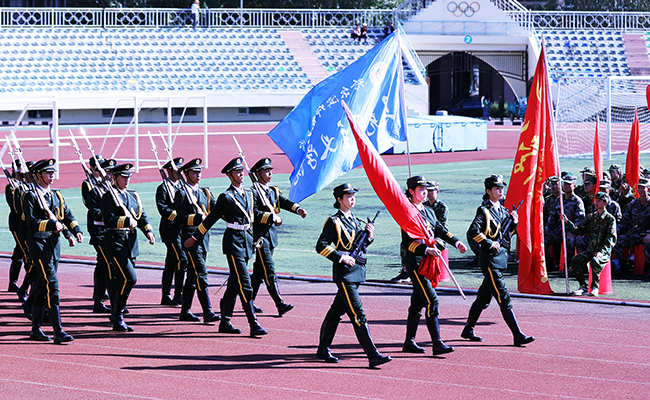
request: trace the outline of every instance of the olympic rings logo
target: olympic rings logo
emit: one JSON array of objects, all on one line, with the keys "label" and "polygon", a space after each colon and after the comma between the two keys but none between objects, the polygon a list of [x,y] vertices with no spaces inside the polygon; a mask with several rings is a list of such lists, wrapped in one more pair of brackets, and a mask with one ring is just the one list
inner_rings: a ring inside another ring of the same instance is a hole
[{"label": "olympic rings logo", "polygon": [[465,1],[458,3],[452,1],[447,4],[447,10],[451,13],[456,17],[460,17],[463,15],[470,18],[474,16],[480,9],[480,4],[476,1],[469,3]]}]

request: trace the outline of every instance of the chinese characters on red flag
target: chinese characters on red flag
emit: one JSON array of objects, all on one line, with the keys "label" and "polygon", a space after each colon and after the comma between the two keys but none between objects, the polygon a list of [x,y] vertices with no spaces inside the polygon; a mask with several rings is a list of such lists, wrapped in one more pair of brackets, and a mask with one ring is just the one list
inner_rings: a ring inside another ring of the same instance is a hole
[{"label": "chinese characters on red flag", "polygon": [[553,135],[552,112],[544,50],[542,50],[533,80],[530,95],[512,171],[505,205],[509,208],[523,200],[519,213],[518,237],[520,241],[519,256],[518,289],[521,293],[542,294],[554,293],[550,287],[545,260],[543,218],[543,193],[544,183],[548,177],[558,173],[558,163]]}]

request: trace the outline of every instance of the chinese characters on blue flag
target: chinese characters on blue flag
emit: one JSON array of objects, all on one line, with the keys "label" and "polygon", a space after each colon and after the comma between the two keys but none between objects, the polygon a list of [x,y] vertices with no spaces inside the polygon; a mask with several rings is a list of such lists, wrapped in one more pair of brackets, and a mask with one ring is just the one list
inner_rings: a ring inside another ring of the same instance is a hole
[{"label": "chinese characters on blue flag", "polygon": [[294,168],[290,178],[291,185],[290,200],[298,202],[317,192],[339,177],[361,164],[354,137],[340,101],[345,100],[360,126],[380,153],[387,151],[397,142],[406,140],[406,114],[404,100],[404,85],[400,31],[396,29],[394,33],[370,50],[365,55],[343,70],[327,78],[311,89],[302,100],[268,135],[286,153]]}]

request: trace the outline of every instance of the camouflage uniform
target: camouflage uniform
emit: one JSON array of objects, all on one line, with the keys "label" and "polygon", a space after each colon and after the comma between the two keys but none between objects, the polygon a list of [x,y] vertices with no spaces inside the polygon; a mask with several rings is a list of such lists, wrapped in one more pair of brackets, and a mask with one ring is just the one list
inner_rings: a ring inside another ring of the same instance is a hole
[{"label": "camouflage uniform", "polygon": [[635,198],[631,191],[627,192],[629,193],[623,195],[619,195],[617,200],[616,200],[619,204],[621,208],[622,213],[624,214],[629,206],[629,205]]},{"label": "camouflage uniform", "polygon": [[[553,205],[553,208],[550,214],[545,227],[545,245],[546,254],[551,255],[549,247],[553,245],[553,256],[557,265],[560,258],[561,244],[563,240],[561,223],[560,218],[561,210],[559,197]],[[563,198],[564,213],[570,221],[578,225],[585,219],[585,210],[582,200],[573,193],[569,198]],[[569,264],[575,253],[576,243],[577,236],[567,230],[566,233],[566,247],[567,261]]]},{"label": "camouflage uniform", "polygon": [[545,225],[546,225],[551,214],[555,206],[555,201],[559,198],[555,196],[551,194],[552,195],[546,196],[544,197],[543,212],[543,221]]},{"label": "camouflage uniform", "polygon": [[[622,213],[620,205],[615,201],[613,200],[609,200],[611,201],[607,204],[606,209],[615,218],[617,223],[621,223],[620,222],[622,218]],[[590,209],[590,213],[596,212],[596,208],[594,204],[592,204]]]},{"label": "camouflage uniform", "polygon": [[[643,239],[650,229],[650,200],[643,205],[639,199],[634,199],[629,205],[618,227],[619,236],[614,251],[618,260],[623,260],[623,249],[630,248],[643,243]],[[650,260],[650,246],[644,246],[644,251],[646,260]]]},{"label": "camouflage uniform", "polygon": [[[617,238],[616,227],[616,220],[610,213],[605,210],[601,215],[597,212],[588,214],[585,218],[583,222],[576,226],[571,221],[567,221],[567,229],[577,235],[584,235],[588,240],[585,250],[577,254],[573,259],[571,263],[574,275],[581,287],[588,287],[584,277],[584,268],[587,263],[591,263],[592,271],[592,288],[599,288],[600,273],[609,260]],[[596,257],[596,253],[601,253],[602,257],[600,259]]]}]

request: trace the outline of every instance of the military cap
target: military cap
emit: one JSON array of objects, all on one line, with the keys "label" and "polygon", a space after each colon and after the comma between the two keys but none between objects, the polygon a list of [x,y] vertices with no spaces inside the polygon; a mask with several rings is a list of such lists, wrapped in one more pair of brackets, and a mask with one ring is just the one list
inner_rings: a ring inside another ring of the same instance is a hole
[{"label": "military cap", "polygon": [[563,176],[562,181],[564,183],[575,184],[577,180],[577,178],[571,174],[570,174]]},{"label": "military cap", "polygon": [[[170,170],[175,169],[180,169],[183,165],[184,159],[183,157],[178,157],[168,161],[161,167],[164,169]],[[175,168],[172,164],[172,161],[175,166]]]},{"label": "military cap", "polygon": [[[22,165],[21,161],[18,159],[14,161],[16,170],[20,170],[22,166]],[[32,161],[26,161],[26,167],[29,171],[30,167],[35,163]]]},{"label": "military cap", "polygon": [[413,176],[407,179],[407,187],[410,189],[414,189],[418,187],[419,186],[429,186],[429,183],[424,176]]},{"label": "military cap", "polygon": [[111,172],[113,168],[117,165],[117,161],[114,159],[107,159],[109,160],[105,160],[100,164],[101,168],[108,172]]},{"label": "military cap", "polygon": [[485,189],[491,189],[494,187],[503,187],[507,185],[507,183],[503,181],[503,176],[494,174],[484,180],[484,183]]},{"label": "military cap", "polygon": [[221,171],[221,173],[225,174],[229,173],[233,171],[243,170],[244,168],[243,161],[241,157],[236,157],[226,164]]},{"label": "military cap", "polygon": [[616,164],[611,164],[613,165],[610,165],[608,169],[609,171],[616,170],[621,171],[622,169],[620,165]]},{"label": "military cap", "polygon": [[599,186],[603,186],[603,185],[612,187],[611,186],[611,180],[607,179],[601,179],[599,185]]},{"label": "military cap", "polygon": [[603,171],[603,179],[607,180],[611,180],[611,176],[607,171]]},{"label": "military cap", "polygon": [[358,189],[353,187],[350,183],[345,183],[334,188],[333,190],[333,194],[335,198],[337,198],[341,197],[346,194],[350,194],[358,192]]},{"label": "military cap", "polygon": [[427,181],[427,189],[430,190],[438,190],[439,192],[439,182],[437,181]]},{"label": "military cap", "polygon": [[42,159],[29,166],[29,171],[34,173],[43,172],[53,172],[56,170],[55,166],[56,160],[54,159]]},{"label": "military cap", "polygon": [[269,158],[263,158],[258,161],[252,166],[251,171],[255,173],[261,171],[259,170],[272,169],[274,168],[271,164],[271,159]]},{"label": "military cap", "polygon": [[95,155],[89,159],[89,163],[91,167],[97,167],[98,163],[100,166],[105,160],[103,156],[101,155]]},{"label": "military cap", "polygon": [[560,176],[562,180],[565,176],[569,175],[573,175],[571,171],[562,171],[560,175]]},{"label": "military cap", "polygon": [[645,168],[645,169],[642,170],[641,174],[644,175],[650,175],[650,169]]},{"label": "military cap", "polygon": [[603,192],[599,192],[594,195],[595,199],[599,199],[604,201],[607,203],[611,202],[610,201],[610,197],[605,193]]},{"label": "military cap", "polygon": [[549,183],[550,182],[559,182],[560,180],[560,179],[557,175],[553,175],[555,176],[552,176],[547,179]]},{"label": "military cap", "polygon": [[183,171],[201,171],[205,168],[200,164],[202,163],[202,159],[200,158],[196,158],[191,160],[181,167],[182,172]]},{"label": "military cap", "polygon": [[113,167],[111,171],[114,175],[118,175],[122,176],[129,177],[132,175],[133,164],[129,163],[125,163],[127,164],[116,165],[118,166]]},{"label": "military cap", "polygon": [[595,172],[593,168],[589,167],[585,167],[586,168],[582,168],[584,169],[579,172],[582,173],[586,173],[591,175],[595,175]]},{"label": "military cap", "polygon": [[639,181],[637,186],[650,187],[650,180],[649,180],[645,178],[639,178]]},{"label": "military cap", "polygon": [[590,183],[595,184],[597,181],[597,179],[595,175],[589,175],[584,179],[585,184],[589,184]]}]

